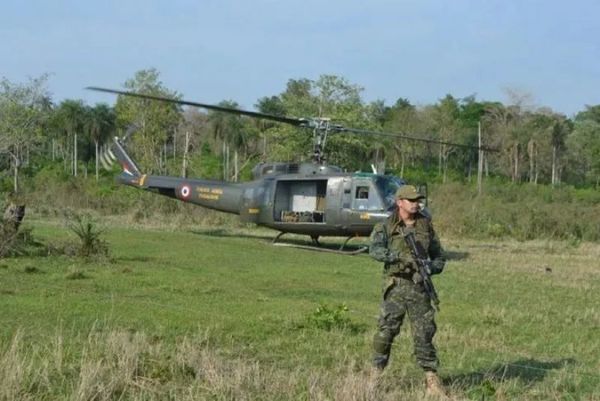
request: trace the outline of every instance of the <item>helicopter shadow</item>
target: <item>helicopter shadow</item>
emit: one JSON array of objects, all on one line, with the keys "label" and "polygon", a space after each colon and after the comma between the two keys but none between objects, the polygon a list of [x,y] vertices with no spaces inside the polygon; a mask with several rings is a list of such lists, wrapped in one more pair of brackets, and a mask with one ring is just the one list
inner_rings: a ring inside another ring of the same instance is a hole
[{"label": "helicopter shadow", "polygon": [[499,382],[512,379],[517,379],[528,385],[542,381],[550,370],[561,369],[576,362],[574,358],[565,358],[554,361],[543,361],[527,358],[506,363],[502,363],[495,365],[488,369],[482,369],[474,372],[446,377],[443,379],[444,384],[464,391],[479,386],[483,385],[487,382],[492,381]]},{"label": "helicopter shadow", "polygon": [[216,237],[225,238],[240,238],[257,239],[271,241],[276,237],[274,236],[270,236],[265,234],[253,233],[235,232],[228,229],[216,228],[209,228],[205,229],[196,229],[190,230],[191,233],[196,235]]},{"label": "helicopter shadow", "polygon": [[148,262],[154,260],[154,258],[147,256],[120,256],[115,259],[122,262]]},{"label": "helicopter shadow", "polygon": [[[299,235],[289,234],[285,238],[279,239],[275,242],[272,241],[278,236],[259,233],[237,232],[229,229],[215,228],[207,229],[194,229],[189,232],[197,235],[218,237],[221,238],[239,238],[256,239],[266,241],[270,244],[277,246],[295,246],[311,250],[338,251],[345,239],[344,237],[331,237],[326,241],[320,241],[318,246],[315,246],[308,237]],[[344,248],[350,253],[364,247],[364,244],[347,244]]]}]

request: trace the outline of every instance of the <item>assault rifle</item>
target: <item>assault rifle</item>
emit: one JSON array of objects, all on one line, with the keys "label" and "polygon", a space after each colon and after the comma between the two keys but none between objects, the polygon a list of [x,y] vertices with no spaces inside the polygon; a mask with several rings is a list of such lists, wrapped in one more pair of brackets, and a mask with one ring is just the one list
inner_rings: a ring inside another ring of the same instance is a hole
[{"label": "assault rifle", "polygon": [[427,253],[421,244],[417,242],[414,233],[411,232],[404,235],[404,238],[411,252],[413,258],[417,266],[417,269],[423,281],[424,287],[426,292],[429,296],[436,310],[439,311],[439,299],[431,278],[431,260],[429,260]]}]

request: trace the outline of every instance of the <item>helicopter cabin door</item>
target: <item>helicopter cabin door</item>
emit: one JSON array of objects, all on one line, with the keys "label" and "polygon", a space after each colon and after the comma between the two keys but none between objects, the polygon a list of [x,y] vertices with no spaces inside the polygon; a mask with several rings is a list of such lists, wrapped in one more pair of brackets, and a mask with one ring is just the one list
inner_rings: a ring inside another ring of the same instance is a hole
[{"label": "helicopter cabin door", "polygon": [[383,206],[382,201],[371,179],[359,177],[354,177],[352,180],[344,181],[344,189],[342,209],[344,224],[350,235],[369,235],[373,223],[371,220],[371,213],[383,211]]},{"label": "helicopter cabin door", "polygon": [[284,223],[325,223],[326,219],[325,213],[326,201],[327,179],[319,179],[317,180],[281,180],[277,182],[275,194],[273,220]]},{"label": "helicopter cabin door", "polygon": [[264,213],[264,207],[265,187],[249,187],[244,189],[242,196],[242,206],[240,210],[240,217],[243,222],[258,223],[261,217]]}]

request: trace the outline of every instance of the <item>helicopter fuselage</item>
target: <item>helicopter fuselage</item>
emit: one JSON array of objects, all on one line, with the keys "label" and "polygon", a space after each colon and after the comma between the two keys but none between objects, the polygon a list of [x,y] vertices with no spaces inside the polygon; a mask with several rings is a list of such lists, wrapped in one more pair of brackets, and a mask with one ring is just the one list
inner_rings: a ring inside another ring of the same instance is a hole
[{"label": "helicopter fuselage", "polygon": [[312,163],[296,164],[259,165],[263,170],[257,179],[244,183],[162,176],[143,175],[137,176],[123,173],[118,177],[119,182],[211,209],[240,215],[242,221],[253,223],[283,232],[309,235],[313,237],[326,236],[368,236],[376,223],[385,220],[393,207],[393,193],[403,182],[398,177],[364,173],[345,173],[332,166],[325,166]]}]

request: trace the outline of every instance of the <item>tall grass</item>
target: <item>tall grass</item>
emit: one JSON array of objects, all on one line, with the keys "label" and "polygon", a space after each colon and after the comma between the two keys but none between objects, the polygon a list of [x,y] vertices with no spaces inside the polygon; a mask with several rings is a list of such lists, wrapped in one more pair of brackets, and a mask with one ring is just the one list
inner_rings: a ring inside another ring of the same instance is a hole
[{"label": "tall grass", "polygon": [[114,329],[108,331],[88,332],[81,350],[73,350],[73,339],[60,332],[50,338],[46,349],[33,349],[26,343],[21,332],[16,333],[7,348],[2,350],[0,357],[0,400],[5,401],[32,399],[109,400],[309,400],[413,400],[422,398],[422,388],[412,383],[401,389],[394,385],[394,379],[388,376],[382,378],[372,371],[363,369],[357,361],[348,361],[341,369],[334,371],[319,370],[307,371],[302,367],[286,370],[241,357],[226,357],[212,347],[205,331],[195,336],[179,338],[174,345],[152,338],[143,333],[132,333]]},{"label": "tall grass", "polygon": [[431,196],[431,206],[434,212],[435,220],[441,231],[449,235],[467,238],[511,238],[520,240],[549,239],[567,240],[576,243],[580,241],[600,241],[600,192],[592,189],[577,189],[570,187],[554,188],[547,186],[526,184],[516,185],[490,182],[485,188],[484,194],[478,197],[476,187],[458,183],[435,186]]}]

